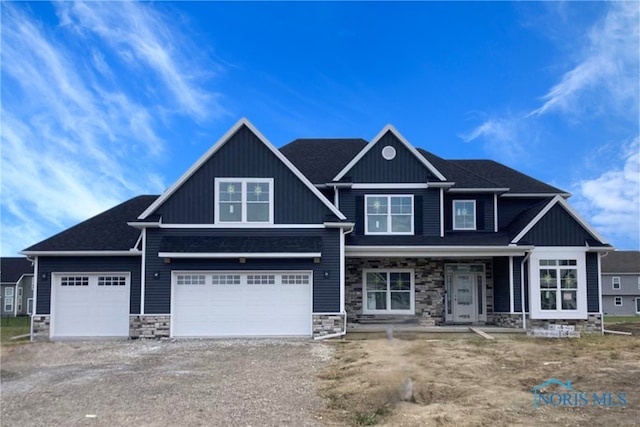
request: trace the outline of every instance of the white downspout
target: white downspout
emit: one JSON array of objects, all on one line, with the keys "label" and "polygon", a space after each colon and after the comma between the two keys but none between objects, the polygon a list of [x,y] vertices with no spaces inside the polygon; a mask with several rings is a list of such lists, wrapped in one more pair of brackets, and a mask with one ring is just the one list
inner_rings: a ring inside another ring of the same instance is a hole
[{"label": "white downspout", "polygon": [[521,300],[522,322],[522,326],[525,331],[527,328],[525,304],[524,271],[524,264],[529,258],[532,252],[528,252],[521,262]]},{"label": "white downspout", "polygon": [[604,322],[603,304],[602,299],[602,284],[601,263],[601,259],[607,256],[609,253],[608,251],[603,254],[601,253],[598,254],[598,279],[599,301],[599,311],[601,318],[601,333],[603,334],[605,333]]},{"label": "white downspout", "polygon": [[37,292],[39,280],[38,265],[38,257],[36,257],[31,261],[34,263],[33,292],[32,299],[33,297],[33,304],[31,316],[30,327],[30,341],[34,341],[33,325],[33,321],[37,311]]}]

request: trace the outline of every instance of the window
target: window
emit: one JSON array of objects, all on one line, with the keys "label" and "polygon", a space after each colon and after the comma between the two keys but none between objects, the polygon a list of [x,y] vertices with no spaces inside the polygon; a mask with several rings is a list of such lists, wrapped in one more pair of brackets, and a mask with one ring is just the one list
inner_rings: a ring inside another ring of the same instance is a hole
[{"label": "window", "polygon": [[365,226],[366,234],[398,234],[413,235],[413,196],[409,195],[365,195]]},{"label": "window", "polygon": [[62,276],[60,280],[61,286],[88,286],[89,281],[89,277],[87,276]]},{"label": "window", "polygon": [[29,314],[29,315],[33,314],[33,298],[29,298],[27,301],[27,314]]},{"label": "window", "polygon": [[623,305],[623,301],[622,297],[618,296],[617,296],[615,297],[614,298],[614,305],[617,306],[621,306]]},{"label": "window", "polygon": [[273,223],[273,179],[263,178],[215,178],[216,185],[215,200],[216,205],[215,220],[216,223]]},{"label": "window", "polygon": [[240,285],[240,275],[226,274],[213,274],[212,277],[212,285]]},{"label": "window", "polygon": [[99,276],[98,279],[98,286],[125,286],[126,284],[126,277],[124,276]]},{"label": "window", "polygon": [[282,275],[281,280],[281,284],[285,285],[308,284],[309,284],[310,280],[310,276],[307,274],[298,274],[294,275]]},{"label": "window", "polygon": [[178,275],[176,279],[177,286],[178,285],[204,285],[205,283],[205,276],[203,275]]},{"label": "window", "polygon": [[621,286],[620,277],[619,277],[615,276],[617,277],[612,277],[612,289],[617,290],[619,290]]},{"label": "window", "polygon": [[539,261],[540,297],[540,306],[541,310],[577,310],[577,293],[578,285],[577,264],[576,260],[566,259],[557,260],[547,259],[542,259]]},{"label": "window", "polygon": [[22,287],[18,287],[17,292],[17,310],[20,314],[22,312],[23,308],[23,289]]},{"label": "window", "polygon": [[5,287],[4,294],[4,311],[13,311],[13,306],[14,288],[10,287]]},{"label": "window", "polygon": [[370,270],[364,272],[364,303],[363,312],[372,314],[381,313],[410,314],[414,314],[413,271],[407,270],[394,270],[388,271]]},{"label": "window", "polygon": [[636,306],[636,313],[640,314],[640,298],[636,298],[635,300]]},{"label": "window", "polygon": [[476,202],[473,200],[453,200],[453,230],[476,230]]},{"label": "window", "polygon": [[247,278],[247,284],[250,285],[271,285],[275,284],[275,275],[248,275]]}]

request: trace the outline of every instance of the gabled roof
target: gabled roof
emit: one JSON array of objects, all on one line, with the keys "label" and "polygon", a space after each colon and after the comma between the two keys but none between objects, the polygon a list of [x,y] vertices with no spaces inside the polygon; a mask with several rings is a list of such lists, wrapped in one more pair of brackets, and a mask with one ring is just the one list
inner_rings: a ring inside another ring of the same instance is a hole
[{"label": "gabled roof", "polygon": [[612,251],[601,257],[601,273],[631,273],[640,274],[640,251]]},{"label": "gabled roof", "polygon": [[38,243],[22,251],[24,255],[36,254],[42,252],[128,251],[134,247],[140,235],[140,230],[130,226],[126,223],[135,218],[153,202],[159,197],[155,195],[146,195],[133,198]]},{"label": "gabled roof", "polygon": [[245,126],[299,179],[327,208],[341,220],[347,219],[334,205],[330,203],[310,181],[298,169],[293,163],[289,160],[266,139],[246,118],[242,118],[199,159],[172,185],[153,203],[137,218],[144,220],[166,201],[172,195],[206,162],[231,139],[241,127]]},{"label": "gabled roof", "polygon": [[419,148],[418,152],[428,160],[432,164],[440,170],[451,182],[455,182],[454,188],[472,188],[493,189],[501,187],[500,185],[471,172],[457,165],[451,161],[446,160],[426,150]]},{"label": "gabled roof", "polygon": [[551,198],[547,198],[545,199],[519,214],[516,218],[515,217],[507,227],[508,232],[513,240],[523,229],[529,225],[538,214],[550,204]]},{"label": "gabled roof", "polygon": [[481,177],[494,183],[499,187],[509,188],[510,193],[543,194],[562,194],[567,196],[570,194],[504,165],[491,160],[450,160],[449,162],[473,174]]},{"label": "gabled roof", "polygon": [[333,179],[334,181],[338,181],[343,178],[350,169],[370,150],[381,140],[383,136],[390,132],[420,161],[423,165],[441,181],[447,181],[447,178],[433,165],[425,158],[391,125],[388,125],[383,128],[381,132],[354,157]]},{"label": "gabled roof", "polygon": [[4,257],[0,259],[0,283],[9,283],[16,284],[20,278],[25,275],[33,275],[33,266],[31,261],[23,257]]},{"label": "gabled roof", "polygon": [[[522,228],[517,235],[513,238],[512,243],[517,243],[540,221],[551,208],[557,204],[561,206],[570,215],[599,243],[607,245],[606,240],[581,217],[568,203],[561,195],[556,195],[553,199],[544,206],[527,225]],[[535,209],[536,207],[530,208]]]},{"label": "gabled roof", "polygon": [[332,181],[333,179],[345,166],[350,161],[368,144],[366,140],[359,138],[342,138],[338,139],[297,139],[279,149],[313,184],[324,184]]}]

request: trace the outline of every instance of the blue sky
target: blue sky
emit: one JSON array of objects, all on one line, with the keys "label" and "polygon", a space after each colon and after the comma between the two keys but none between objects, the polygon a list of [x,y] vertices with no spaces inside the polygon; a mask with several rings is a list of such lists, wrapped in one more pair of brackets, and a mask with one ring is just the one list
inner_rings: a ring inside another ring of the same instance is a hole
[{"label": "blue sky", "polygon": [[448,159],[491,158],[572,193],[570,203],[618,249],[640,249],[639,10],[638,2],[412,2],[232,3],[220,2],[88,3],[2,2],[1,89],[1,244],[5,257],[138,194],[160,194],[241,117],[247,117],[276,147],[302,137],[373,137],[387,124],[392,124],[413,144]]}]

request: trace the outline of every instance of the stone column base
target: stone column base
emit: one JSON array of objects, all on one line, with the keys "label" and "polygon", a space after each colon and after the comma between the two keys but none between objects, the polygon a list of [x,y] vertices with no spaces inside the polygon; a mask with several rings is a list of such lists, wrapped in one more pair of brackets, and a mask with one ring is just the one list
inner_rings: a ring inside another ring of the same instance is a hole
[{"label": "stone column base", "polygon": [[[526,315],[526,324],[527,330],[538,329],[548,329],[549,325],[553,325],[574,326],[576,331],[583,333],[601,333],[603,320],[601,315],[597,313],[590,313],[587,319],[530,319],[528,312]],[[502,327],[513,328],[522,328],[522,314],[497,313],[488,314],[488,320],[491,324]]]},{"label": "stone column base", "polygon": [[33,315],[32,320],[31,327],[32,341],[49,341],[50,337],[50,315]]},{"label": "stone column base", "polygon": [[171,315],[131,315],[129,323],[129,334],[131,339],[146,338],[169,338],[170,334],[170,329]]},{"label": "stone column base", "polygon": [[335,314],[313,314],[313,337],[318,337],[340,333],[345,330],[346,320],[346,314],[337,313]]}]

